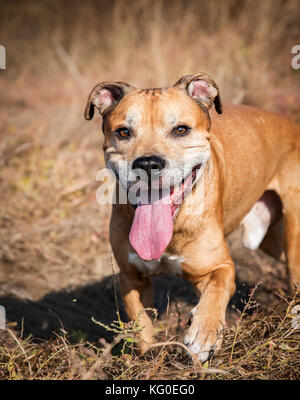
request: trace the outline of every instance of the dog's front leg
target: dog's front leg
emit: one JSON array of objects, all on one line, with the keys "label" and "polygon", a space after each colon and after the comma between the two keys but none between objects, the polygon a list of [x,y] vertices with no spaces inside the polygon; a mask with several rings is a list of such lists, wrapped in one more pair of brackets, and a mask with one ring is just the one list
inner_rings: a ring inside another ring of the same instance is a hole
[{"label": "dog's front leg", "polygon": [[219,266],[211,272],[206,275],[201,277],[193,282],[196,290],[201,293],[200,301],[196,307],[191,311],[191,324],[185,337],[184,342],[197,357],[203,362],[211,358],[215,351],[219,349],[222,343],[223,331],[225,327],[225,318],[226,308],[230,298],[235,290],[235,273],[233,264],[225,264]]},{"label": "dog's front leg", "polygon": [[128,257],[130,246],[128,240],[131,225],[131,221],[128,218],[128,211],[119,205],[114,205],[112,209],[112,213],[110,225],[110,238],[112,249],[120,270],[120,285],[123,302],[126,313],[130,320],[138,322],[140,327],[138,349],[140,353],[144,353],[149,348],[148,344],[151,344],[153,340],[153,325],[150,317],[144,308],[153,308],[153,296],[152,283],[149,277],[143,275],[132,262],[131,263]]},{"label": "dog's front leg", "polygon": [[153,301],[152,284],[149,278],[145,277],[138,273],[131,274],[127,271],[123,273],[121,269],[120,276],[120,283],[123,301],[126,312],[130,320],[137,321],[141,329],[139,333],[140,339],[138,345],[138,349],[140,353],[145,353],[149,348],[149,344],[153,343],[153,325],[150,317],[145,309],[146,308],[152,307]]}]

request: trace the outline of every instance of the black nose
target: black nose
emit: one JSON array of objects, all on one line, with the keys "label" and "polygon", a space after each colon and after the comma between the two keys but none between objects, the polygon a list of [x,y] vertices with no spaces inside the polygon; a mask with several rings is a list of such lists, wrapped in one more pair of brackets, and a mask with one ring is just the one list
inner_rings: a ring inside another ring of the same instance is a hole
[{"label": "black nose", "polygon": [[159,170],[156,172],[158,172],[164,168],[166,163],[165,160],[158,156],[152,155],[154,156],[141,157],[137,158],[133,163],[132,168],[135,169],[142,169],[146,171],[149,177],[150,175],[151,177],[151,171],[154,170]]}]

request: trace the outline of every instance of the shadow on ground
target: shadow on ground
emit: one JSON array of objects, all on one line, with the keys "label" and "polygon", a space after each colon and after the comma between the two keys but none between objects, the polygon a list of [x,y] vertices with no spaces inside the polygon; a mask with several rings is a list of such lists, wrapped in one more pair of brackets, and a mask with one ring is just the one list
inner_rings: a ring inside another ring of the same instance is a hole
[{"label": "shadow on ground", "polygon": [[[126,320],[119,289],[118,275],[104,278],[101,282],[85,286],[72,291],[63,291],[51,292],[38,301],[26,301],[10,297],[0,297],[0,303],[5,307],[8,321],[17,322],[17,328],[23,331],[25,336],[30,334],[37,338],[47,338],[55,332],[60,333],[61,327],[76,341],[81,338],[95,342],[100,338],[104,338],[109,341],[112,339],[112,334],[92,321],[92,317],[106,325],[117,319],[116,297],[122,320]],[[258,282],[262,281],[255,295],[260,307],[268,308],[273,306],[279,293],[287,293],[287,283],[284,266],[267,256],[262,252],[251,252],[239,246],[240,241],[237,233],[229,239],[229,243],[235,263],[237,272],[237,290],[229,305],[227,315],[227,320],[230,324],[238,315],[237,309],[241,310],[251,290]],[[174,310],[179,310],[181,320],[185,319],[192,306],[197,300],[190,284],[180,278],[173,276],[161,276],[153,278],[155,303],[161,319],[166,318],[166,309],[169,315]]]},{"label": "shadow on ground", "polygon": [[[101,282],[83,287],[70,292],[62,291],[49,293],[37,302],[21,300],[9,297],[0,297],[0,303],[6,308],[7,320],[17,322],[18,329],[22,329],[22,323],[25,336],[31,333],[34,337],[41,338],[46,338],[55,332],[59,333],[61,327],[72,335],[73,333],[75,339],[82,334],[87,339],[91,341],[96,341],[99,337],[103,337],[107,340],[112,340],[112,334],[92,321],[92,317],[105,324],[109,324],[113,321],[117,319],[116,297],[122,320],[127,320],[121,299],[118,279],[118,275],[104,278]],[[153,279],[155,298],[155,306],[158,310],[160,317],[165,312],[167,308],[177,301],[181,304],[194,304],[196,300],[192,288],[188,283],[181,279],[173,276],[165,276],[163,277],[157,277]]]}]

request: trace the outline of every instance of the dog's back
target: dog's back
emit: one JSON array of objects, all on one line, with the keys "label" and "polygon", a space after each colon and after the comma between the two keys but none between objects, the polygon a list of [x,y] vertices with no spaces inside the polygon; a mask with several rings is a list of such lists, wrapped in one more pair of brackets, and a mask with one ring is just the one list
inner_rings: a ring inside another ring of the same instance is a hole
[{"label": "dog's back", "polygon": [[[291,153],[295,152],[295,168],[300,168],[300,151],[299,147],[300,127],[285,117],[275,113],[269,112],[250,106],[226,106],[222,115],[212,112],[212,146],[218,159],[223,180],[224,228],[228,232],[238,225],[240,221],[267,189],[271,189],[280,192],[278,176],[290,158]],[[230,190],[233,185],[235,190]]]}]

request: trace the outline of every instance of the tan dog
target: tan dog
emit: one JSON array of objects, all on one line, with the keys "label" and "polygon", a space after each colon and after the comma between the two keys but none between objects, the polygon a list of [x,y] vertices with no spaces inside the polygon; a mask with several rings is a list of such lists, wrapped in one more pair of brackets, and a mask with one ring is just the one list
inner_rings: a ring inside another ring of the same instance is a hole
[{"label": "tan dog", "polygon": [[[138,171],[145,171],[148,177],[153,173],[154,180],[140,182],[143,191],[164,189],[164,179],[173,178],[168,190],[169,204],[163,204],[160,196],[156,202],[140,203],[133,207],[130,203],[113,205],[110,230],[112,248],[120,269],[120,282],[125,309],[131,320],[139,318],[143,329],[141,333],[141,347],[144,352],[152,339],[152,321],[144,309],[152,306],[152,290],[149,275],[174,272],[189,280],[201,296],[199,303],[192,311],[191,323],[184,340],[191,350],[202,362],[210,358],[220,346],[225,322],[225,313],[228,302],[235,290],[235,270],[224,237],[242,223],[244,227],[244,244],[253,249],[258,247],[266,233],[272,238],[272,228],[283,212],[286,249],[291,279],[297,288],[300,283],[300,127],[282,116],[247,106],[235,106],[225,107],[223,115],[219,91],[213,80],[204,73],[182,77],[173,87],[162,89],[139,90],[122,82],[106,82],[97,85],[90,94],[85,113],[85,119],[92,119],[95,105],[103,116],[104,149],[107,166],[115,171],[118,177],[118,188],[128,191],[137,181]],[[177,195],[184,197],[182,204],[177,205],[174,199]],[[213,104],[218,113],[208,111]],[[172,175],[172,170],[182,171],[183,175],[179,173]],[[188,183],[184,186],[182,182],[183,176]]]}]

